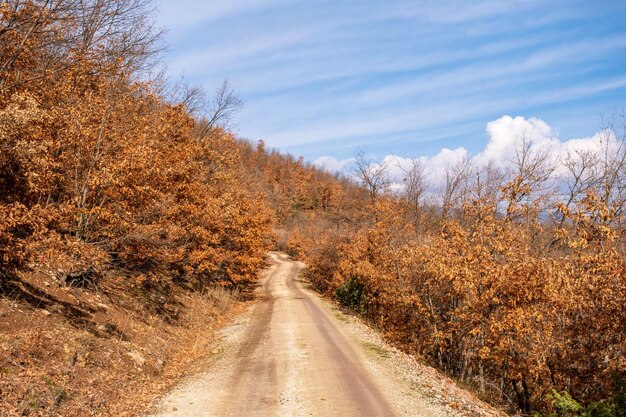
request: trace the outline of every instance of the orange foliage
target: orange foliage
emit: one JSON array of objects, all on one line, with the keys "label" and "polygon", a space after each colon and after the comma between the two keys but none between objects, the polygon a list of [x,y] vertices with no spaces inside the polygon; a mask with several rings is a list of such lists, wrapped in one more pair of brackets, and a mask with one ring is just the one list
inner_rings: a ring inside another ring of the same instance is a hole
[{"label": "orange foliage", "polygon": [[56,42],[54,35],[67,41],[68,31],[78,30],[80,15],[71,9],[73,3],[57,2],[54,7],[66,5],[67,9],[52,10],[45,4],[32,1],[16,9],[3,2],[1,17],[8,27],[16,27],[2,34],[0,102],[0,213],[3,219],[0,229],[0,266],[5,276],[29,265],[64,275],[113,271],[129,277],[129,283],[188,282],[195,286],[210,284],[233,285],[254,279],[266,253],[272,213],[261,196],[243,181],[245,166],[240,153],[246,146],[225,131],[215,128],[199,139],[194,132],[195,120],[182,105],[170,105],[159,92],[162,87],[151,81],[138,81],[128,66],[128,56],[120,55],[119,59],[105,60],[108,45],[87,45],[80,55],[58,52],[54,71],[39,71],[53,52],[46,42]]},{"label": "orange foliage", "polygon": [[[351,220],[347,223],[318,211],[297,222],[298,248],[310,266],[309,274],[317,287],[333,295],[337,289],[363,288],[363,294],[358,309],[384,330],[388,336],[409,350],[420,354],[442,369],[495,400],[507,402],[526,412],[549,408],[548,397],[552,389],[566,390],[585,402],[605,398],[610,394],[613,373],[626,374],[626,265],[619,238],[624,231],[614,212],[590,193],[568,212],[563,227],[554,229],[548,220],[541,218],[537,203],[543,196],[520,203],[512,193],[515,184],[503,185],[499,200],[467,198],[455,216],[441,219],[433,208],[423,207],[419,217],[436,226],[415,230],[414,214],[404,199],[388,194],[378,199],[373,213],[368,213],[368,196],[362,191],[344,187],[339,203]],[[496,207],[509,207],[502,215]],[[354,298],[348,301],[354,308]]]}]

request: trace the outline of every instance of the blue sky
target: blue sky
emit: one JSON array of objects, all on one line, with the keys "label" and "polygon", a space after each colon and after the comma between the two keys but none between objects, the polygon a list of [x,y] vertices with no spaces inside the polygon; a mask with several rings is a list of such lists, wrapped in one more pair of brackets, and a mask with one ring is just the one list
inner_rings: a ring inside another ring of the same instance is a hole
[{"label": "blue sky", "polygon": [[626,1],[478,0],[474,1],[336,0],[236,0],[222,1],[158,1],[159,23],[168,28],[166,62],[172,79],[183,73],[191,83],[204,85],[207,90],[213,90],[227,77],[247,103],[236,119],[238,135],[254,140],[263,138],[269,146],[314,161],[326,156],[341,161],[350,158],[357,147],[364,146],[371,157],[381,159],[387,155],[434,156],[443,148],[481,152],[490,140],[486,125],[505,116],[539,119],[550,127],[553,136],[563,139],[589,137],[601,129],[601,115],[626,109]]}]

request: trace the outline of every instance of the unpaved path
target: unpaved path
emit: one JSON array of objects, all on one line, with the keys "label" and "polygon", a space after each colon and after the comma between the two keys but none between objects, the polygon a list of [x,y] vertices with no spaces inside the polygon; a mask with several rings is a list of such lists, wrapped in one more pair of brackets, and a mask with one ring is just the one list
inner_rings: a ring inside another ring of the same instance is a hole
[{"label": "unpaved path", "polygon": [[155,416],[238,416],[319,416],[328,417],[487,415],[497,415],[496,411],[479,402],[427,367],[421,367],[410,358],[387,346],[376,333],[354,319],[344,315],[322,300],[314,292],[304,289],[297,277],[303,264],[290,260],[285,254],[271,253],[271,266],[265,273],[258,290],[260,300],[238,323],[224,330],[221,344],[214,352],[214,356],[207,372],[184,383],[159,402]]}]

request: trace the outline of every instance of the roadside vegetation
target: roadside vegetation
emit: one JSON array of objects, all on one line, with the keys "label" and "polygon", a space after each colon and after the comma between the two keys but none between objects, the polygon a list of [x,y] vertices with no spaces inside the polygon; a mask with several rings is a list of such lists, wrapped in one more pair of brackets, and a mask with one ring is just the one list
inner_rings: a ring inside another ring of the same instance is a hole
[{"label": "roadside vegetation", "polygon": [[332,195],[332,208],[300,214],[307,220],[296,223],[289,235],[290,251],[303,257],[309,266],[309,276],[318,288],[369,319],[386,333],[389,339],[475,390],[484,398],[524,414],[554,412],[559,416],[624,416],[623,383],[626,367],[626,263],[625,259],[626,147],[624,132],[614,123],[598,138],[596,150],[572,150],[554,160],[545,149],[531,146],[527,138],[519,138],[515,159],[504,168],[467,159],[447,167],[442,183],[430,183],[418,161],[405,174],[403,188],[393,191],[385,164],[368,162],[363,154],[357,153],[354,175],[360,182],[361,188],[344,188]]},{"label": "roadside vegetation", "polygon": [[0,2],[0,302],[0,415],[135,415],[197,358],[206,357],[214,329],[236,310],[250,282],[254,280],[271,242],[272,212],[264,195],[247,185],[248,171],[241,154],[247,148],[224,129],[241,103],[226,81],[212,97],[181,83],[171,88],[150,70],[159,58],[160,33],[154,26],[151,5],[144,0],[45,0]]}]

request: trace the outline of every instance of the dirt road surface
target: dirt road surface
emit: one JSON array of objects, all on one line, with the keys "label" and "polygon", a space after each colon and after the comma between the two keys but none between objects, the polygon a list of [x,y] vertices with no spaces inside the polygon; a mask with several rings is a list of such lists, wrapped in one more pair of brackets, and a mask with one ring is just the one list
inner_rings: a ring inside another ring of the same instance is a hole
[{"label": "dirt road surface", "polygon": [[249,416],[321,416],[325,417],[412,416],[495,416],[498,412],[486,406],[431,369],[418,364],[411,358],[386,345],[377,333],[356,319],[345,315],[306,288],[298,275],[303,265],[280,253],[270,253],[271,265],[264,275],[258,289],[259,301],[235,325],[223,330],[220,346],[216,348],[207,371],[184,382],[156,405],[155,417],[194,416]]}]

